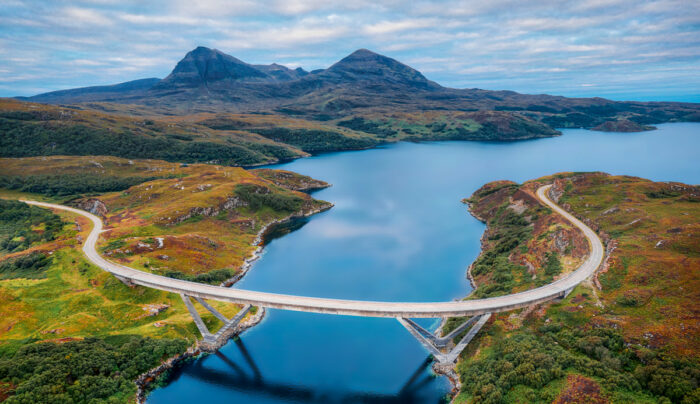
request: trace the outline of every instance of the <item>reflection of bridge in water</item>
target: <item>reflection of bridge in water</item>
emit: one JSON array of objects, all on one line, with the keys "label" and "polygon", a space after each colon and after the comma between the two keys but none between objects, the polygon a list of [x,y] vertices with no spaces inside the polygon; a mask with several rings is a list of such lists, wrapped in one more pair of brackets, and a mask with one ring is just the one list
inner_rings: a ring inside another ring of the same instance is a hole
[{"label": "reflection of bridge in water", "polygon": [[430,357],[426,357],[412,373],[396,394],[390,394],[359,392],[344,392],[333,389],[326,390],[289,383],[266,380],[249,351],[240,337],[235,337],[233,341],[241,355],[244,363],[237,363],[221,351],[217,351],[214,355],[232,371],[228,371],[207,367],[204,360],[199,360],[185,364],[179,371],[198,380],[223,387],[257,395],[291,401],[318,403],[415,403],[422,402],[420,392],[436,377],[427,371],[432,361]]},{"label": "reflection of bridge in water", "polygon": [[[583,232],[589,242],[590,254],[580,267],[566,276],[550,284],[534,289],[509,295],[482,299],[447,302],[388,302],[348,300],[288,295],[214,286],[170,278],[140,271],[106,260],[96,250],[95,245],[102,230],[101,218],[84,211],[59,205],[32,201],[25,201],[29,204],[70,211],[88,217],[95,224],[83,246],[83,251],[89,260],[129,285],[138,285],[180,294],[202,335],[204,344],[214,348],[221,344],[231,330],[236,327],[253,305],[268,308],[329,314],[368,317],[387,317],[396,319],[442,364],[452,364],[493,313],[513,310],[566,296],[574,287],[594,273],[603,260],[603,244],[594,231],[550,200],[547,194],[552,185],[539,187],[537,194],[540,201],[562,216]],[[436,335],[413,322],[410,318],[443,318],[448,317],[472,317],[461,326],[458,333],[443,337]],[[215,333],[210,332],[193,305],[191,297],[225,324]],[[243,304],[243,308],[235,317],[228,319],[208,304],[205,299]],[[467,327],[471,327],[457,343],[452,340]]]}]

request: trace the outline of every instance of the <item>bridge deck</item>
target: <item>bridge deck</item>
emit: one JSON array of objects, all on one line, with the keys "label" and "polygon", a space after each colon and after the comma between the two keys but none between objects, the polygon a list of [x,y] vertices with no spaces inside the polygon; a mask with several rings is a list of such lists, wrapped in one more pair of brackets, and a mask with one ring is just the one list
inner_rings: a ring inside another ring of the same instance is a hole
[{"label": "bridge deck", "polygon": [[270,293],[208,285],[165,277],[144,272],[109,261],[97,253],[95,246],[103,225],[100,218],[90,213],[77,209],[55,204],[33,201],[23,201],[29,204],[72,212],[85,216],[93,222],[94,226],[83,246],[83,252],[92,263],[122,279],[138,285],[201,298],[287,310],[344,315],[372,317],[403,317],[414,318],[425,317],[430,318],[450,316],[469,316],[494,312],[507,311],[550,300],[563,295],[595,272],[602,261],[604,249],[601,241],[594,231],[550,200],[546,194],[551,185],[538,188],[537,195],[542,202],[564,217],[583,232],[590,244],[590,254],[581,266],[565,277],[545,286],[514,294],[477,300],[442,302],[388,302],[347,300],[310,297]]}]

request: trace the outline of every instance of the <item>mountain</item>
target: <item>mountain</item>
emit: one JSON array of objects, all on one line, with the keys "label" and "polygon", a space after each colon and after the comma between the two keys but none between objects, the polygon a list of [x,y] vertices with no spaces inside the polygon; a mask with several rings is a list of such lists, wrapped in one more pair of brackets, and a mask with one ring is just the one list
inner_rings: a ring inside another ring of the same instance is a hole
[{"label": "mountain", "polygon": [[121,100],[136,95],[141,95],[146,91],[162,80],[156,78],[145,78],[112,85],[87,87],[49,92],[30,97],[16,97],[19,99],[45,103],[81,102],[94,101],[102,101]]},{"label": "mountain", "polygon": [[183,88],[194,88],[214,86],[220,88],[242,83],[283,82],[297,79],[303,76],[305,72],[301,69],[293,70],[277,64],[268,65],[251,65],[218,50],[199,46],[190,52],[180,61],[169,75],[152,88],[156,91]]},{"label": "mountain", "polygon": [[[520,94],[512,91],[493,91],[478,89],[456,89],[444,87],[428,79],[418,71],[396,60],[365,49],[359,49],[327,68],[308,72],[298,68],[294,70],[278,64],[252,65],[215,49],[199,47],[187,53],[164,80],[148,79],[111,86],[86,88],[41,94],[24,100],[65,104],[91,102],[91,107],[96,107],[95,101],[148,106],[149,112],[181,115],[200,112],[279,113],[309,119],[332,120],[358,116],[363,119],[371,115],[412,114],[434,111],[466,114],[478,124],[493,124],[496,131],[520,133],[522,128],[533,129],[532,121],[542,123],[551,128],[574,127],[591,128],[606,124],[605,128],[630,127],[616,123],[623,120],[641,125],[677,121],[700,121],[700,104],[665,102],[617,102],[600,98],[570,98],[557,96]],[[367,126],[354,121],[356,128]]]},{"label": "mountain", "polygon": [[442,87],[426,78],[418,71],[396,60],[373,52],[366,49],[360,49],[347,56],[324,71],[318,72],[315,78],[338,83],[363,83],[380,84],[386,86],[402,86],[430,90],[438,90]]}]

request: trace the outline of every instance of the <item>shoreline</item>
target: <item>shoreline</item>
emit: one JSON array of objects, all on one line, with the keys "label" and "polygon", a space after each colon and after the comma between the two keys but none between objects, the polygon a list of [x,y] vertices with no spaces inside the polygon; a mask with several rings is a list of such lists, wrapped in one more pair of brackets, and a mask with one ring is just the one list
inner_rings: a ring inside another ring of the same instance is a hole
[{"label": "shoreline", "polygon": [[[174,356],[165,360],[158,366],[139,375],[135,381],[137,387],[136,400],[137,404],[145,404],[148,394],[154,389],[149,389],[153,382],[157,381],[164,373],[171,370],[186,361],[204,355],[215,352],[228,343],[230,339],[259,324],[264,318],[266,310],[261,307],[257,307],[257,313],[245,319],[225,333],[217,344],[213,346],[203,346],[200,338],[196,339],[194,343],[183,353]],[[335,205],[329,202],[322,206],[308,211],[295,212],[281,219],[276,219],[262,226],[250,246],[256,247],[239,268],[239,273],[221,283],[220,286],[231,287],[245,276],[257,260],[261,258],[264,247],[263,241],[266,233],[276,225],[284,224],[295,218],[309,217],[328,210]]]},{"label": "shoreline", "polygon": [[[459,376],[455,370],[457,363],[449,365],[441,365],[434,361],[431,367],[434,373],[443,376],[447,378],[452,388],[449,394],[451,397],[450,404],[454,403],[455,398],[457,397],[461,389],[461,384]],[[465,299],[472,295],[477,290],[477,285],[471,272],[474,264],[484,251],[484,242],[488,229],[488,224],[480,238],[480,252],[476,259],[467,267],[466,274],[466,278],[473,289],[461,299]],[[485,224],[488,222],[480,217],[473,211],[470,203],[469,203],[465,197],[462,202],[467,205],[467,209],[470,215]],[[442,335],[442,330],[448,318],[447,317],[443,317],[436,331],[437,335]]]}]

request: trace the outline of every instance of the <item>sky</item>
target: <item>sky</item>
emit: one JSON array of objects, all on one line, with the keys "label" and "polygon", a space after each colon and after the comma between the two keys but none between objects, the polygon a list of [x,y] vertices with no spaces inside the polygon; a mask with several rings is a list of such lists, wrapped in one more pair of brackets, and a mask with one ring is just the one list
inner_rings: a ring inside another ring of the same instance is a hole
[{"label": "sky", "polygon": [[309,70],[327,67],[358,48],[366,48],[394,58],[421,71],[428,78],[448,87],[489,89],[574,96],[599,96],[619,100],[660,100],[700,102],[700,0],[467,0],[463,1],[301,0],[256,1],[248,0],[76,0],[0,0],[0,96],[32,95],[48,91],[94,85],[112,84],[147,77],[165,77],[186,53],[199,45],[218,49],[253,64],[277,63]]}]

